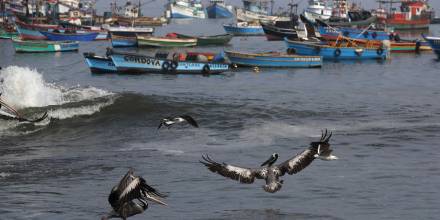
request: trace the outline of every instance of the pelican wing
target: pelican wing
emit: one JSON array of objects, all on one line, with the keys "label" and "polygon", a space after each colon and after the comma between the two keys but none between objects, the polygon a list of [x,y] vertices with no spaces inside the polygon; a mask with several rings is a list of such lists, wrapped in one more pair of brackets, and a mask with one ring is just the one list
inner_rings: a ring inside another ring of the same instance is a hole
[{"label": "pelican wing", "polygon": [[264,169],[256,169],[244,168],[223,163],[222,164],[218,163],[213,160],[207,155],[206,156],[202,156],[203,160],[204,161],[199,161],[203,164],[211,171],[215,173],[217,173],[225,177],[229,177],[230,178],[238,181],[242,183],[250,184],[254,182],[255,178],[259,179],[263,179],[264,178],[266,174]]},{"label": "pelican wing", "polygon": [[317,153],[317,149],[315,148],[310,147],[302,152],[302,153],[298,154],[290,159],[278,165],[277,165],[281,172],[281,176],[285,174],[286,172],[291,175],[299,172],[311,164],[311,162],[315,159],[314,155]]},{"label": "pelican wing", "polygon": [[196,123],[195,119],[188,115],[180,115],[182,116],[178,116],[184,119],[186,121],[193,126],[198,128],[199,127],[197,121]]}]

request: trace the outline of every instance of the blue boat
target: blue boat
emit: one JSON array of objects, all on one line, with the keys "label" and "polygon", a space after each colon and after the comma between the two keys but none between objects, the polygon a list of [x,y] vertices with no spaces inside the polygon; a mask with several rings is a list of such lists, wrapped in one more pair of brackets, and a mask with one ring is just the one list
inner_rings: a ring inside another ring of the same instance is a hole
[{"label": "blue boat", "polygon": [[251,25],[246,22],[240,22],[235,25],[234,24],[224,25],[223,26],[226,32],[235,36],[260,36],[265,35],[263,28],[262,29],[261,25]]},{"label": "blue boat", "polygon": [[[177,74],[202,74],[206,75],[213,74],[218,74],[229,70],[229,65],[222,62],[211,62],[206,59],[202,61],[192,58],[197,58],[198,56],[187,57],[185,60],[173,59],[168,59],[168,53],[159,53],[154,57],[131,53],[121,53],[110,50],[108,54],[109,54],[118,71],[132,73],[154,73]],[[176,58],[180,56],[172,56]]]},{"label": "blue boat", "polygon": [[115,34],[111,34],[111,42],[113,47],[136,47],[137,45],[137,39],[136,37],[120,36]]},{"label": "blue boat", "polygon": [[388,50],[384,48],[380,47],[372,48],[358,47],[354,47],[346,45],[340,45],[334,46],[326,44],[322,42],[293,41],[286,38],[284,38],[288,48],[287,51],[289,54],[293,54],[315,56],[322,56],[326,60],[353,60],[376,59],[387,59]]},{"label": "blue boat", "polygon": [[346,27],[335,28],[327,26],[320,26],[318,29],[320,34],[323,39],[330,40],[336,40],[341,33],[344,37],[352,38],[350,39],[372,40],[380,41],[387,40],[393,40],[394,35],[390,33],[384,31],[368,30],[364,30],[353,28],[344,28]]},{"label": "blue boat", "polygon": [[247,53],[232,51],[225,51],[225,53],[228,58],[233,65],[241,66],[256,67],[280,67],[297,68],[320,67],[322,66],[322,57],[318,56],[307,56],[295,55],[283,54],[274,52],[262,53]]},{"label": "blue boat", "polygon": [[424,39],[428,42],[432,49],[437,55],[440,60],[440,37],[427,36],[423,35],[422,35]]},{"label": "blue boat", "polygon": [[115,73],[118,71],[117,70],[111,58],[107,57],[96,56],[94,53],[84,53],[83,55],[85,59],[86,64],[88,65],[92,73]]},{"label": "blue boat", "polygon": [[67,32],[61,33],[51,32],[43,31],[39,31],[50,40],[53,41],[64,41],[68,40],[75,41],[93,41],[95,40],[99,33],[99,32],[79,33],[65,33]]},{"label": "blue boat", "polygon": [[225,5],[225,1],[223,0],[211,0],[210,3],[211,3],[206,9],[208,17],[209,18],[230,18],[234,16],[233,12],[233,7],[228,5],[229,6]]}]

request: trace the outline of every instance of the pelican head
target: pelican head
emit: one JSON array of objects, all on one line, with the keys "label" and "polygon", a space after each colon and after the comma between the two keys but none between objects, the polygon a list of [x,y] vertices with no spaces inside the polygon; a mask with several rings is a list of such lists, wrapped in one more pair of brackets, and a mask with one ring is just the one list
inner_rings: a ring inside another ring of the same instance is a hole
[{"label": "pelican head", "polygon": [[266,165],[270,166],[276,162],[278,158],[279,155],[277,153],[273,153],[267,161],[266,161],[262,164],[261,165],[261,166],[265,166]]}]

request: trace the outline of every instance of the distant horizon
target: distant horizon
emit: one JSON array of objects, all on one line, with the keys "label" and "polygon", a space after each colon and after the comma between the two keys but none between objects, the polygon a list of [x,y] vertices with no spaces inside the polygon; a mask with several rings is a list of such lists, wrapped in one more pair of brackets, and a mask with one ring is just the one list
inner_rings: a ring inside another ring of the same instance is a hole
[{"label": "distant horizon", "polygon": [[[153,0],[153,2],[147,4],[142,6],[142,12],[144,16],[160,16],[164,14],[165,8],[164,6],[168,3],[168,0]],[[287,4],[291,2],[295,3],[299,3],[299,10],[301,11],[307,6],[308,0],[275,0],[274,11],[277,11],[279,7],[283,7],[287,8]],[[366,9],[372,9],[377,8],[379,4],[378,4],[376,0],[356,0],[350,1],[349,2],[357,3],[357,4]],[[97,8],[98,14],[102,14],[105,11],[110,11],[110,3],[114,1],[102,1],[97,0]],[[432,1],[432,0],[428,2],[433,9],[440,14],[440,1]],[[233,4],[231,5],[242,7],[242,0],[226,0],[227,4]],[[117,4],[121,6],[125,4],[126,0],[116,0]],[[203,5],[206,6],[209,4],[209,0],[202,0]],[[152,1],[150,0],[141,0],[140,3]],[[132,3],[136,3],[140,0],[133,0]]]}]

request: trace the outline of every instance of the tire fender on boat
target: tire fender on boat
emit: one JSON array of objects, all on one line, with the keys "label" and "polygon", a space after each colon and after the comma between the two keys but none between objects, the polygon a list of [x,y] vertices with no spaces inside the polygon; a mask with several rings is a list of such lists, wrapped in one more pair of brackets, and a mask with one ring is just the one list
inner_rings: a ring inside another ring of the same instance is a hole
[{"label": "tire fender on boat", "polygon": [[202,73],[206,75],[209,75],[210,73],[210,68],[208,64],[205,64],[202,69]]},{"label": "tire fender on boat", "polygon": [[382,55],[384,51],[383,48],[378,48],[376,51],[378,55]]},{"label": "tire fender on boat", "polygon": [[365,38],[368,38],[369,32],[367,31],[366,30],[363,34]]},{"label": "tire fender on boat", "polygon": [[286,54],[292,55],[296,53],[296,50],[293,48],[288,48],[286,52],[288,53]]},{"label": "tire fender on boat", "polygon": [[372,38],[375,39],[377,38],[377,32],[373,32],[372,34]]},{"label": "tire fender on boat", "polygon": [[341,51],[338,47],[334,52],[334,56],[337,57],[339,57],[341,55]]},{"label": "tire fender on boat", "polygon": [[162,69],[164,72],[168,72],[170,67],[170,63],[168,61],[164,61],[162,65]]},{"label": "tire fender on boat", "polygon": [[173,71],[175,71],[176,70],[178,66],[178,62],[174,61],[172,61],[170,65],[170,69]]}]

